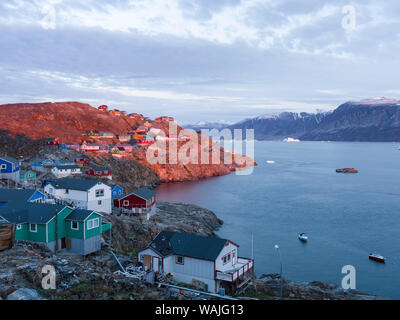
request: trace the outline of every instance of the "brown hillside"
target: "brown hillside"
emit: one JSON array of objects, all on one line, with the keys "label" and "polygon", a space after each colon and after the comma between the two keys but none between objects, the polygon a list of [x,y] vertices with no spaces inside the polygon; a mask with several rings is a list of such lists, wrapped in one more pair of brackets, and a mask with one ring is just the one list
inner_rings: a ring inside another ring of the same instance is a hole
[{"label": "brown hillside", "polygon": [[80,142],[83,133],[87,130],[109,131],[118,134],[126,133],[127,129],[134,125],[138,125],[134,120],[127,117],[117,116],[112,115],[108,112],[102,112],[87,104],[76,102],[57,102],[55,103],[47,102],[45,103],[25,103],[0,105],[0,129],[9,131],[11,135],[24,134],[33,139],[51,137],[58,137],[63,141],[73,141]]}]

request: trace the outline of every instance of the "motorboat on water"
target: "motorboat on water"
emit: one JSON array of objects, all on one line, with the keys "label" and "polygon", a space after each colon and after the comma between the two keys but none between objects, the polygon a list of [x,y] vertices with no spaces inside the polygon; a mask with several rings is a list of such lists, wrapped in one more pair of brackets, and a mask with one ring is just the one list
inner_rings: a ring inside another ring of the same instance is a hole
[{"label": "motorboat on water", "polygon": [[269,164],[273,164],[276,162],[272,160],[267,160],[266,163]]},{"label": "motorboat on water", "polygon": [[373,253],[369,254],[369,259],[372,260],[377,261],[375,262],[385,263],[386,258],[383,256],[376,253]]},{"label": "motorboat on water", "polygon": [[308,237],[305,233],[301,233],[298,235],[298,239],[303,242],[307,242],[308,241]]},{"label": "motorboat on water", "polygon": [[336,172],[339,173],[358,173],[358,170],[354,168],[342,168],[340,169],[336,169]]}]

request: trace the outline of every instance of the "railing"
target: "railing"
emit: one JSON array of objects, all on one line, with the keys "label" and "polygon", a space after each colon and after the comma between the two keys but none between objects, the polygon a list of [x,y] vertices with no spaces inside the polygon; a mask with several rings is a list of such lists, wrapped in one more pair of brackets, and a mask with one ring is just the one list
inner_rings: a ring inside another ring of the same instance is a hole
[{"label": "railing", "polygon": [[254,260],[247,258],[239,257],[237,262],[233,268],[237,270],[228,272],[218,271],[217,269],[216,274],[216,279],[219,280],[231,282],[235,282],[236,281],[247,273],[254,268]]}]

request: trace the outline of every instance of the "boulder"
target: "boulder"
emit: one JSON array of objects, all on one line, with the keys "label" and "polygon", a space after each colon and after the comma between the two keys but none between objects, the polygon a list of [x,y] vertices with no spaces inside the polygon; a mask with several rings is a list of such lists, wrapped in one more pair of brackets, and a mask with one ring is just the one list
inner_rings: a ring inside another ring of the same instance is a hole
[{"label": "boulder", "polygon": [[38,293],[36,290],[27,288],[20,288],[7,296],[7,300],[43,300],[43,299]]}]

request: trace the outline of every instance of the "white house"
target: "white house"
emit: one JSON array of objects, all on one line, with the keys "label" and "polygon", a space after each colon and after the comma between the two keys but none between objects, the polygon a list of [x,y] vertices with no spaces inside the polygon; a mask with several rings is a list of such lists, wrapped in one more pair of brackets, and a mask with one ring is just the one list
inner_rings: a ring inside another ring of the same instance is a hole
[{"label": "white house", "polygon": [[82,173],[80,167],[76,165],[57,165],[51,169],[51,171],[57,178],[61,178],[66,177],[73,175],[78,175]]},{"label": "white house", "polygon": [[61,202],[72,206],[78,208],[104,213],[111,213],[112,209],[111,202],[112,202],[111,187],[100,181],[70,178],[58,179],[56,182],[50,182],[44,186],[44,191],[47,197],[55,199]]},{"label": "white house", "polygon": [[232,292],[249,281],[254,269],[254,261],[251,259],[239,257],[239,246],[231,241],[225,239],[206,237],[197,235],[166,231],[161,231],[149,245],[148,247],[139,252],[139,261],[143,263],[145,269],[149,269],[157,273],[171,274],[175,281],[193,285],[203,290],[218,293],[221,288]]}]

